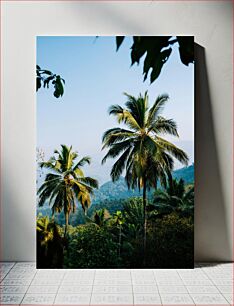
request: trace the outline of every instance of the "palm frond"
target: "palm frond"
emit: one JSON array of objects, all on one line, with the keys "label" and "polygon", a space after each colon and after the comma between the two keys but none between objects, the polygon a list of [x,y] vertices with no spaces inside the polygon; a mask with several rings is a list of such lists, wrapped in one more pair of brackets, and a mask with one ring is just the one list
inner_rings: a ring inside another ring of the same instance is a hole
[{"label": "palm frond", "polygon": [[156,140],[155,140],[158,146],[165,150],[184,165],[188,165],[189,158],[188,157],[186,153],[170,142],[162,138],[157,136]]},{"label": "palm frond", "polygon": [[156,118],[162,111],[165,104],[169,99],[169,98],[168,94],[162,94],[157,97],[154,104],[153,105],[150,109],[148,113],[147,124],[148,127],[152,125],[152,123]]},{"label": "palm frond", "polygon": [[38,163],[40,164],[38,165],[42,168],[45,168],[50,170],[56,173],[61,173],[61,167],[60,163],[55,160],[52,157],[49,161],[45,162]]},{"label": "palm frond", "polygon": [[64,188],[60,190],[59,191],[57,194],[53,203],[52,210],[52,214],[54,214],[56,212],[61,212],[63,208],[64,210],[64,212],[69,211],[69,206],[68,208],[64,200],[65,197],[65,193]]},{"label": "palm frond", "polygon": [[85,184],[93,188],[99,188],[99,185],[97,180],[90,177],[81,177],[77,179],[77,181]]},{"label": "palm frond", "polygon": [[112,144],[109,150],[102,160],[102,164],[104,164],[108,158],[114,158],[118,156],[120,154],[125,150],[133,146],[134,139],[126,139],[124,141]]},{"label": "palm frond", "polygon": [[127,108],[127,109],[131,115],[135,120],[140,128],[143,128],[145,125],[146,114],[148,109],[148,98],[147,91],[143,97],[141,94],[140,94],[138,98],[136,98],[126,93],[123,94],[127,97],[127,101],[125,104]]},{"label": "palm frond", "polygon": [[117,118],[117,122],[120,123],[124,122],[127,125],[134,130],[139,130],[140,128],[139,124],[138,123],[131,113],[127,110],[122,108],[121,106],[117,105],[112,105],[109,109],[109,115],[113,115]]},{"label": "palm frond", "polygon": [[108,147],[115,143],[120,142],[129,138],[130,137],[134,137],[135,135],[136,134],[132,131],[120,128],[113,128],[108,130],[103,134],[102,141],[104,144],[102,149],[106,147]]},{"label": "palm frond", "polygon": [[78,163],[73,167],[73,171],[74,171],[79,168],[84,166],[86,164],[90,164],[91,162],[91,157],[87,156],[84,157],[78,161]]},{"label": "palm frond", "polygon": [[166,119],[162,117],[157,117],[157,119],[150,124],[148,132],[153,132],[157,134],[165,134],[172,135],[178,137],[179,137],[177,130],[177,126],[175,121],[171,119]]},{"label": "palm frond", "polygon": [[125,165],[129,155],[132,148],[133,147],[128,147],[124,152],[114,164],[111,170],[111,174],[110,174],[113,181],[117,181],[122,173],[124,169]]}]

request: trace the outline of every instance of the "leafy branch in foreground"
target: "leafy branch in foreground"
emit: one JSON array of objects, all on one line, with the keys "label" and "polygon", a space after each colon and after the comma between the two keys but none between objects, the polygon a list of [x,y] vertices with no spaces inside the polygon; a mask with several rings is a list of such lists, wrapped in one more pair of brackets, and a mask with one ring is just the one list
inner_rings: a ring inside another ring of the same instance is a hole
[{"label": "leafy branch in foreground", "polygon": [[[139,64],[141,58],[145,55],[144,62],[143,71],[144,81],[147,79],[149,71],[151,70],[150,77],[150,82],[153,83],[157,79],[161,72],[162,67],[166,63],[170,56],[172,52],[172,46],[177,42],[181,61],[184,65],[188,66],[190,63],[194,63],[194,40],[193,36],[175,36],[177,37],[169,36],[133,36],[133,43],[131,47],[131,57],[132,65],[136,63]],[[117,52],[123,41],[125,36],[116,36],[116,44]]]},{"label": "leafy branch in foreground", "polygon": [[50,83],[53,84],[54,88],[54,93],[53,93],[56,98],[62,97],[64,93],[64,88],[65,80],[59,75],[57,75],[48,70],[42,69],[37,64],[36,69],[36,90],[38,91],[42,86],[45,88],[49,88]]}]

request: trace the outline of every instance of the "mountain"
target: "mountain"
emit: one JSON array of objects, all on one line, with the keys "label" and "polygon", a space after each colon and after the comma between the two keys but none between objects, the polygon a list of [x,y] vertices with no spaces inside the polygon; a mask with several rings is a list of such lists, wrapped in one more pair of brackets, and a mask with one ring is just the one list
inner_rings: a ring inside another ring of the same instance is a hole
[{"label": "mountain", "polygon": [[191,165],[177,170],[176,169],[173,173],[173,177],[177,179],[178,179],[182,178],[185,182],[185,183],[189,184],[190,183],[194,183],[194,164]]},{"label": "mountain", "polygon": [[[126,183],[124,178],[120,176],[120,179],[116,182],[109,181],[103,184],[99,189],[94,192],[94,197],[92,201],[93,204],[99,203],[101,201],[110,200],[125,199],[131,197],[137,197],[141,195],[142,193],[137,190],[129,190]],[[187,184],[195,182],[194,181],[194,165],[190,165],[192,166],[185,167],[174,171],[173,173],[173,177],[177,179],[178,179],[182,178]]]},{"label": "mountain", "polygon": [[[120,179],[116,182],[109,181],[103,184],[99,189],[94,191],[94,196],[92,200],[92,204],[99,204],[102,202],[109,202],[115,200],[126,199],[132,197],[138,197],[142,195],[142,192],[137,189],[135,190],[129,190],[126,183],[124,178],[120,176]],[[177,179],[178,179],[182,178],[185,182],[186,184],[193,183],[194,181],[194,165],[190,165],[190,166],[179,169],[174,171],[173,173],[173,177]],[[48,203],[41,208],[38,208],[38,211],[42,211],[46,209],[50,209],[48,205]],[[149,197],[153,194],[153,190],[147,193]]]},{"label": "mountain", "polygon": [[[133,197],[138,197],[143,194],[137,190],[128,190],[124,177],[120,177],[120,179],[116,182],[109,181],[103,184],[99,189],[94,192],[94,197],[90,208],[88,213],[90,217],[95,210],[100,209],[104,207],[112,214],[117,210],[121,210],[123,206],[125,199]],[[194,182],[194,165],[193,165],[173,171],[173,177],[178,179],[182,178],[188,184]],[[84,223],[84,215],[82,209],[80,205],[78,205],[78,208],[75,214],[71,214],[70,219],[70,223],[74,226],[79,224]],[[51,209],[47,203],[42,207],[37,207],[37,212],[46,215],[51,216]],[[64,225],[64,213],[55,214],[55,219],[60,225]],[[151,197],[154,191],[152,189],[148,194],[149,199]]]},{"label": "mountain", "polygon": [[101,201],[119,199],[123,199],[131,197],[137,197],[141,195],[141,191],[140,193],[139,190],[129,190],[126,183],[124,178],[120,176],[120,179],[116,182],[109,181],[103,184],[99,189],[94,191],[94,197],[92,201],[93,204],[99,203]]}]

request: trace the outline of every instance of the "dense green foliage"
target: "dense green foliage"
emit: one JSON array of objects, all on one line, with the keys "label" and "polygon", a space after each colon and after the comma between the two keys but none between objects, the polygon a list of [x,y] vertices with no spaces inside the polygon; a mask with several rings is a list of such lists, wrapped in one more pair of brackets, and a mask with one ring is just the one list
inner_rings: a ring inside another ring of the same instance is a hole
[{"label": "dense green foliage", "polygon": [[65,260],[64,267],[67,268],[111,268],[118,266],[118,244],[114,240],[114,236],[108,231],[104,228],[98,226],[94,224],[89,224],[85,225],[76,227],[74,231],[70,236],[68,242],[68,246],[67,250],[65,254]]},{"label": "dense green foliage", "polygon": [[193,213],[194,203],[194,185],[187,185],[186,187],[182,178],[178,181],[175,179],[170,179],[167,186],[164,190],[157,190],[154,195],[153,202],[149,207],[149,210],[154,210],[155,208],[163,214],[168,213],[175,212],[175,211],[185,216],[189,216]]},{"label": "dense green foliage", "polygon": [[[111,213],[105,208],[97,209],[102,206],[92,205],[87,213],[88,217],[83,216],[82,223],[76,226],[69,225],[67,237],[64,239],[64,222],[59,226],[54,220],[47,217],[38,216],[37,221],[37,256],[38,268],[120,268],[138,268],[143,267],[154,268],[193,267],[193,211],[191,210],[189,216],[185,216],[178,211],[170,212],[160,211],[160,206],[155,207],[148,212],[147,243],[146,247],[147,255],[145,264],[143,266],[143,237],[144,219],[142,198],[131,198],[127,200],[123,200],[121,206],[122,210],[120,212],[116,206],[116,211]],[[150,203],[153,205],[153,199]]]},{"label": "dense green foliage", "polygon": [[192,216],[188,217],[181,217],[175,213],[170,214],[166,215],[162,218],[156,218],[154,222],[150,221],[148,230],[147,261],[147,266],[153,268],[193,268],[194,262],[194,225]]}]

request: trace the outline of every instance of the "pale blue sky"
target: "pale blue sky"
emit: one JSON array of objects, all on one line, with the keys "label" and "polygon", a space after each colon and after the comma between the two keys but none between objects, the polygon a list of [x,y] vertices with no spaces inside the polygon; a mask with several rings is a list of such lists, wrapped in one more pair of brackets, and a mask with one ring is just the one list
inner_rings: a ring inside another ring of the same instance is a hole
[{"label": "pale blue sky", "polygon": [[[151,105],[159,94],[168,93],[171,99],[166,106],[163,115],[168,118],[172,118],[177,122],[180,139],[168,138],[175,143],[189,154],[191,164],[194,158],[193,152],[194,130],[194,67],[191,63],[188,67],[180,63],[178,48],[175,44],[171,57],[165,65],[158,79],[151,86],[148,80],[143,83],[142,64],[130,67],[131,62],[130,57],[131,38],[126,38],[118,52],[116,52],[115,37],[68,37],[59,37],[45,36],[37,38],[37,65],[61,75],[66,81],[64,97],[58,99],[54,98],[52,89],[41,89],[37,94],[37,146],[43,149],[47,158],[52,155],[54,148],[59,148],[60,144],[72,145],[82,156],[87,155],[91,156],[93,163],[85,169],[87,174],[97,177],[101,183],[109,180],[109,169],[113,162],[109,162],[104,166],[99,165],[104,154],[101,150],[101,138],[104,131],[117,125],[114,118],[109,116],[107,112],[110,105],[115,104],[123,105],[125,101],[123,91],[135,96],[148,90]],[[177,162],[176,168],[182,167]]]}]

